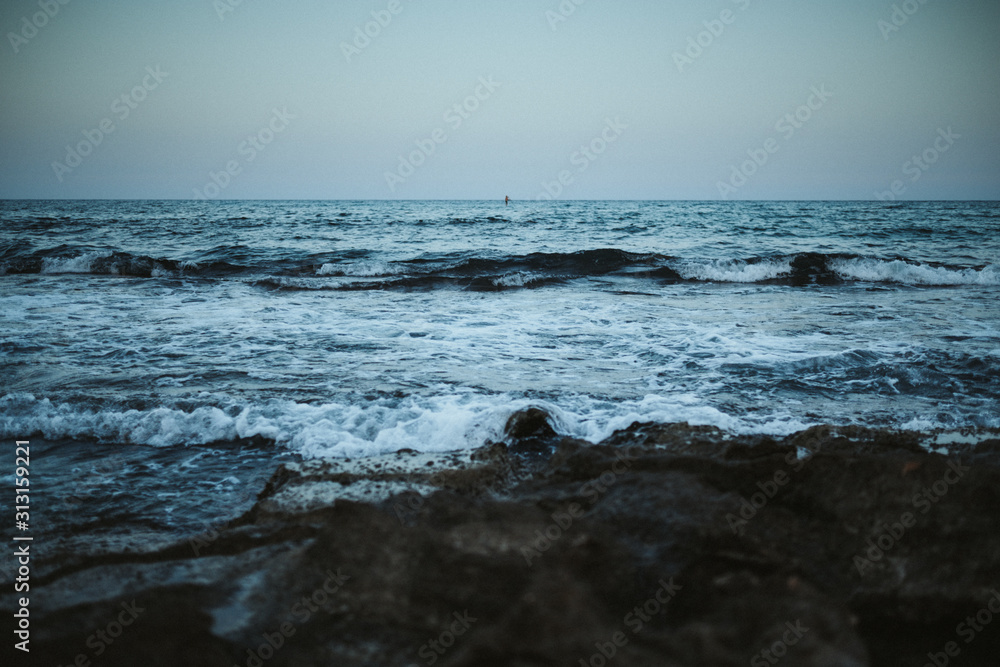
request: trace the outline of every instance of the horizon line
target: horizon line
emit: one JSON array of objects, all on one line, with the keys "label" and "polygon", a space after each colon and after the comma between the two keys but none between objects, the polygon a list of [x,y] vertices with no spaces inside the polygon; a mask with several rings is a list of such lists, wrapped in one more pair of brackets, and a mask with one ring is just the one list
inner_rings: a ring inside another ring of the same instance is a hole
[{"label": "horizon line", "polygon": [[[155,197],[0,197],[0,201],[9,202],[49,201],[153,201],[222,203],[227,202],[384,202],[504,202],[504,198],[424,198],[402,199],[374,198],[262,198],[200,199],[195,198]],[[777,203],[781,202],[812,203],[870,203],[893,204],[918,203],[1000,203],[1000,199],[901,199],[897,200],[859,199],[734,199],[730,200],[718,199],[615,199],[611,198],[589,199],[563,199],[547,200],[510,198],[510,203],[554,204],[576,202],[657,202],[732,204],[741,203]]]}]

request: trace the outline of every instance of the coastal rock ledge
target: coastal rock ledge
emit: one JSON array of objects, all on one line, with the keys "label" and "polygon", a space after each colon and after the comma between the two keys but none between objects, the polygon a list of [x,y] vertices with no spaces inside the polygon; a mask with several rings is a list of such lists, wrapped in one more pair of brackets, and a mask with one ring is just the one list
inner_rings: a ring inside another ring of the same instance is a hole
[{"label": "coastal rock ledge", "polygon": [[[937,664],[997,666],[1000,654],[1000,439],[994,432],[943,444],[942,438],[851,427],[818,427],[784,438],[732,436],[704,426],[636,424],[596,445],[555,435],[538,413],[514,420],[507,440],[475,451],[436,455],[406,451],[374,459],[287,463],[274,473],[252,510],[195,544],[192,539],[149,552],[111,553],[48,565],[47,574],[32,584],[32,664],[71,665],[78,654],[93,657],[95,640],[103,648],[94,665],[277,666],[542,666],[801,665],[830,667]],[[131,622],[110,643],[93,635],[123,617]],[[5,614],[14,602],[6,591],[0,601]]]}]

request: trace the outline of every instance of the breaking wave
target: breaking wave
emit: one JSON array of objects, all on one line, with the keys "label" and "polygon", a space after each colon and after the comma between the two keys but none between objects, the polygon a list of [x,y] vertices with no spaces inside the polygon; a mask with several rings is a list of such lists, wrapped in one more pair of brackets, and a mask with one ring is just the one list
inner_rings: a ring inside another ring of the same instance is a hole
[{"label": "breaking wave", "polygon": [[160,258],[120,251],[58,248],[25,256],[7,256],[0,260],[0,274],[109,275],[148,278],[181,277],[248,277],[261,286],[283,289],[336,289],[340,290],[461,288],[473,291],[539,287],[577,279],[616,277],[651,280],[661,283],[704,282],[708,283],[777,284],[793,286],[832,285],[855,282],[919,286],[962,286],[991,287],[1000,285],[1000,268],[995,264],[967,267],[922,263],[902,258],[883,258],[815,253],[736,259],[711,259],[674,257],[651,253],[633,253],[615,249],[588,250],[569,253],[537,253],[515,256],[485,257],[462,255],[392,261],[369,259],[367,251],[348,251],[321,262],[314,257],[269,259],[255,256],[246,248],[240,246],[203,252],[202,260]]},{"label": "breaking wave", "polygon": [[93,409],[18,393],[0,398],[0,433],[5,437],[42,437],[50,440],[77,439],[158,447],[202,445],[257,438],[280,445],[306,458],[372,456],[408,449],[419,451],[456,451],[504,439],[504,424],[514,412],[533,406],[544,408],[558,433],[597,442],[619,430],[641,421],[676,422],[715,426],[736,433],[791,434],[809,425],[781,413],[750,421],[730,416],[689,396],[664,397],[653,395],[630,401],[606,401],[578,396],[565,405],[466,391],[454,391],[430,397],[385,397],[361,403],[306,404],[279,398],[251,404],[207,405],[191,409],[162,406],[139,410]]}]

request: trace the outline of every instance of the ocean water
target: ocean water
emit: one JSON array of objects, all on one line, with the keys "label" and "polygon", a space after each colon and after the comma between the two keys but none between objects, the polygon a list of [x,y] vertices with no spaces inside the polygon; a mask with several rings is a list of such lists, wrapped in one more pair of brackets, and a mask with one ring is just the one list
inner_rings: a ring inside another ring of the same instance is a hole
[{"label": "ocean water", "polygon": [[636,421],[707,423],[734,433],[787,434],[815,424],[850,424],[929,431],[1000,427],[1000,207],[995,203],[902,203],[518,202],[352,202],[0,201],[0,433],[6,440],[32,438],[50,482],[49,524],[69,530],[69,515],[115,525],[186,529],[206,519],[206,497],[216,512],[244,508],[279,461],[302,457],[360,457],[407,449],[440,451],[474,447],[501,436],[506,419],[517,409],[536,405],[550,412],[558,432],[596,441]]}]

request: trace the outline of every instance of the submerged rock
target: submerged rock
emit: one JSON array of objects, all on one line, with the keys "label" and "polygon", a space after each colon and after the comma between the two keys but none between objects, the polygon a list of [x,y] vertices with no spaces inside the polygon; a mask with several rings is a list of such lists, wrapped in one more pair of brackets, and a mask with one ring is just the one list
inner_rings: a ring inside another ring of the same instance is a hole
[{"label": "submerged rock", "polygon": [[[33,659],[70,665],[79,653],[103,665],[470,665],[766,665],[922,665],[954,644],[964,665],[995,665],[1000,638],[1000,575],[1000,451],[996,437],[943,454],[929,451],[917,435],[821,426],[783,439],[730,436],[711,428],[639,423],[595,446],[549,433],[547,415],[528,412],[507,426],[512,448],[497,444],[474,452],[434,455],[407,453],[359,461],[330,460],[284,465],[274,474],[251,511],[223,528],[195,551],[187,543],[142,554],[107,553],[32,582]],[[123,602],[145,610],[110,643],[90,638],[120,617]],[[540,462],[511,455],[517,442],[538,437],[556,449]],[[962,623],[979,613],[979,632]],[[13,598],[5,591],[0,608],[13,609]]]}]

